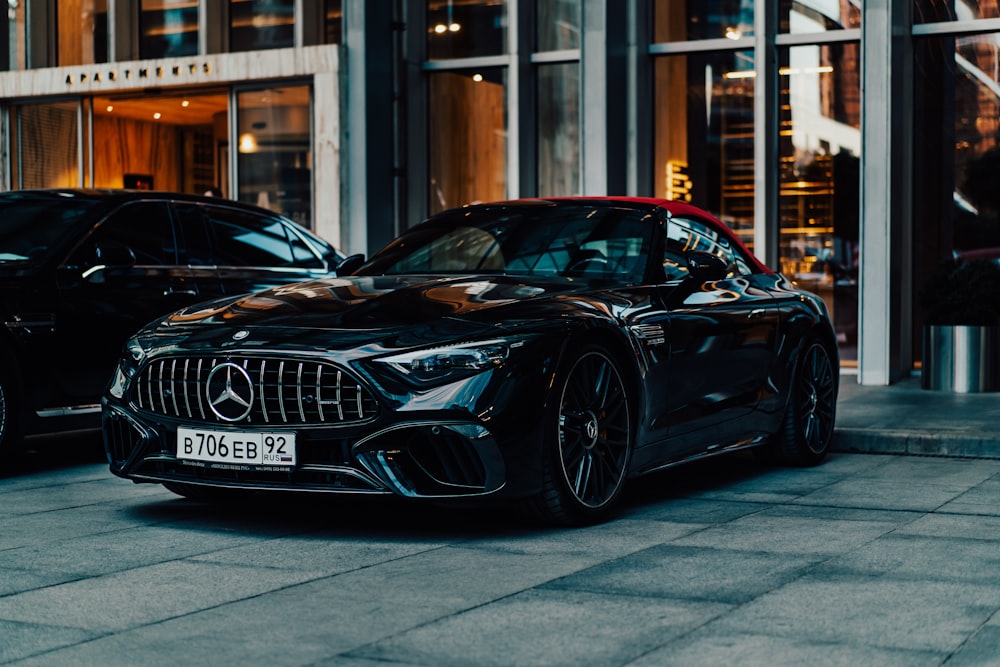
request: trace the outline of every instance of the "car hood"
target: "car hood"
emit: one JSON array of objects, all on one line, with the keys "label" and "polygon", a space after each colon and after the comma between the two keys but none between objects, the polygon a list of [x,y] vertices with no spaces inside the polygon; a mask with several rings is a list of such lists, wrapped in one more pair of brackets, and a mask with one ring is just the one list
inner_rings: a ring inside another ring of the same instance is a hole
[{"label": "car hood", "polygon": [[560,278],[527,281],[515,276],[408,276],[334,277],[293,284],[236,298],[197,305],[170,315],[159,324],[158,335],[215,341],[242,336],[242,344],[255,346],[279,344],[291,347],[321,343],[327,350],[377,342],[396,348],[489,334],[502,325],[508,329],[552,319],[554,312],[564,308],[580,308],[561,297],[588,288],[586,283]]}]

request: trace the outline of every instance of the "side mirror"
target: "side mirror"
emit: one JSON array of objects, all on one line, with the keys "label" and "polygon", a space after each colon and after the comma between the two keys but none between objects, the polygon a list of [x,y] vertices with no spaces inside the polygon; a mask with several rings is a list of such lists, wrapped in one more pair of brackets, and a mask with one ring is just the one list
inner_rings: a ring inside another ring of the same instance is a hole
[{"label": "side mirror", "polygon": [[365,254],[355,254],[347,257],[341,263],[335,267],[335,272],[337,276],[343,276],[350,275],[362,265],[365,261]]},{"label": "side mirror", "polygon": [[729,274],[729,267],[725,261],[716,255],[703,251],[688,251],[685,256],[689,277],[701,283],[722,280]]}]

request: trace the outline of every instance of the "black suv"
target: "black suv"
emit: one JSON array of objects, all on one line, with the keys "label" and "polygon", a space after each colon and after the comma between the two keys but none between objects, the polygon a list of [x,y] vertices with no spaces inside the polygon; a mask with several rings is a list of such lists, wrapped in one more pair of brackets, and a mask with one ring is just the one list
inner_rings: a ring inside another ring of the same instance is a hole
[{"label": "black suv", "polygon": [[225,199],[173,193],[111,190],[25,190],[0,193],[0,368],[0,449],[17,442],[25,435],[99,426],[99,398],[112,374],[124,343],[142,325],[179,308],[223,296],[241,294],[330,274],[343,258],[331,245],[295,223],[271,211]]}]

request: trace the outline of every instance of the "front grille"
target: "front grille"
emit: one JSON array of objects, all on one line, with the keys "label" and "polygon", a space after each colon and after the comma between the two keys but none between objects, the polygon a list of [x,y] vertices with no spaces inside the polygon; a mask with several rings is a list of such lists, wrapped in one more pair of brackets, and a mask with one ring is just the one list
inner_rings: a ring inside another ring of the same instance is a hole
[{"label": "front grille", "polygon": [[[336,365],[322,362],[266,357],[254,357],[231,360],[215,357],[177,357],[156,360],[142,369],[133,386],[132,398],[140,409],[160,415],[210,422],[250,425],[314,425],[347,424],[366,421],[374,417],[378,406],[371,392],[349,373]],[[208,381],[214,367],[230,362],[246,371],[252,391],[244,387],[248,413],[238,419],[228,415],[224,419],[213,408]]]}]

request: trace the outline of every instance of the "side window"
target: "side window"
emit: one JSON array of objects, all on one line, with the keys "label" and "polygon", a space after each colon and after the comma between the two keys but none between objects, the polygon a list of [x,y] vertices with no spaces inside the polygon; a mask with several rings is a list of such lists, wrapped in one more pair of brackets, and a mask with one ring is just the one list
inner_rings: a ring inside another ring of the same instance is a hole
[{"label": "side window", "polygon": [[208,232],[208,223],[199,206],[187,204],[177,204],[174,209],[182,244],[185,250],[181,255],[181,262],[191,266],[211,266],[216,264]]},{"label": "side window", "polygon": [[167,204],[160,202],[136,202],[126,204],[113,213],[98,226],[86,245],[86,252],[90,252],[98,244],[118,244],[128,247],[134,255],[136,265],[174,265],[178,264],[177,253],[177,246]]},{"label": "side window", "polygon": [[289,267],[299,266],[286,226],[280,219],[263,217],[242,211],[218,207],[205,207],[204,211],[209,225],[209,232],[213,241],[216,264],[222,266]]},{"label": "side window", "polygon": [[687,275],[685,253],[690,250],[709,252],[721,258],[731,267],[730,271],[731,275],[740,274],[745,275],[752,272],[747,262],[726,236],[720,234],[708,224],[695,219],[672,217],[668,223],[663,266],[667,281],[680,280]]}]

